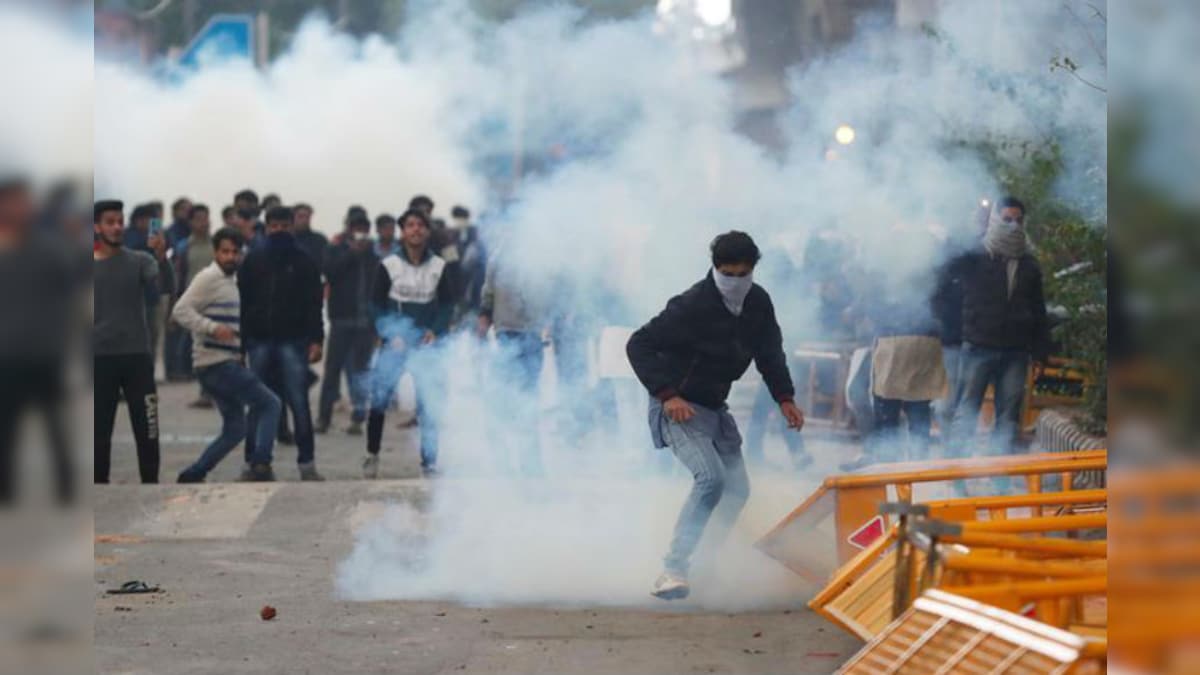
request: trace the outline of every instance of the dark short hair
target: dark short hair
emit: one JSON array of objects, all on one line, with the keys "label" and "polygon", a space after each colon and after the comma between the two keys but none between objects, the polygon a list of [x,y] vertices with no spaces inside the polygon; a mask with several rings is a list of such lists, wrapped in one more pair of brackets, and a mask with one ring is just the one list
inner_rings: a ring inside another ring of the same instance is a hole
[{"label": "dark short hair", "polygon": [[278,194],[274,193],[270,193],[263,196],[261,201],[262,203],[271,202],[277,202],[282,203],[282,199]]},{"label": "dark short hair", "polygon": [[119,200],[102,200],[94,203],[94,223],[99,223],[103,214],[110,211],[114,211],[123,212],[124,208],[123,202]]},{"label": "dark short hair", "polygon": [[397,218],[397,223],[402,230],[408,218],[413,217],[418,218],[427,229],[432,230],[431,224],[424,212],[415,208],[410,208]]},{"label": "dark short hair", "polygon": [[712,262],[714,267],[730,264],[747,263],[755,266],[761,258],[760,250],[749,235],[744,232],[735,230],[717,236],[711,244]]},{"label": "dark short hair", "polygon": [[232,215],[236,215],[236,208],[232,205],[226,205],[222,210],[221,214],[223,219],[227,218]]},{"label": "dark short hair", "polygon": [[347,225],[347,229],[364,228],[368,230],[371,228],[371,220],[362,214],[357,214],[349,218]]},{"label": "dark short hair", "polygon": [[375,224],[377,228],[387,225],[396,225],[396,218],[388,214],[379,214],[375,220]]},{"label": "dark short hair", "polygon": [[209,210],[208,206],[204,204],[193,204],[188,213],[188,218],[189,220],[195,217],[195,215],[199,213],[203,213],[207,214]]},{"label": "dark short hair", "polygon": [[1014,196],[1004,196],[998,203],[997,207],[999,211],[1006,208],[1018,208],[1020,211],[1023,219],[1027,212],[1025,204]]},{"label": "dark short hair", "polygon": [[295,204],[292,208],[293,212],[304,210],[310,213],[314,211],[313,207],[307,203],[302,202]]},{"label": "dark short hair", "polygon": [[155,210],[152,204],[147,203],[135,206],[129,217],[131,221],[141,220],[140,219],[153,217]]},{"label": "dark short hair", "polygon": [[294,214],[291,208],[281,206],[277,206],[268,210],[265,219],[266,223],[282,221],[289,223],[294,222]]},{"label": "dark short hair", "polygon": [[409,209],[427,208],[431,210],[434,208],[434,203],[432,199],[425,195],[421,194],[413,197],[409,203]]},{"label": "dark short hair", "polygon": [[362,215],[366,216],[367,212],[365,208],[360,205],[351,205],[347,210],[346,217],[347,221],[356,215]]},{"label": "dark short hair", "polygon": [[457,205],[452,208],[451,213],[452,218],[470,218],[470,212],[465,206]]},{"label": "dark short hair", "polygon": [[173,202],[171,207],[173,212],[177,210],[182,206],[186,204],[191,204],[191,200],[186,197],[179,197]]},{"label": "dark short hair", "polygon": [[244,189],[235,194],[234,198],[234,202],[245,200],[253,201],[255,204],[259,203],[259,198],[256,192],[251,189]]},{"label": "dark short hair", "polygon": [[257,209],[249,208],[236,209],[237,216],[242,219],[249,220],[256,220],[259,212]]},{"label": "dark short hair", "polygon": [[212,244],[214,251],[218,249],[223,241],[229,240],[233,242],[238,249],[242,248],[245,242],[244,238],[240,232],[233,228],[227,227],[219,229],[212,239]]}]

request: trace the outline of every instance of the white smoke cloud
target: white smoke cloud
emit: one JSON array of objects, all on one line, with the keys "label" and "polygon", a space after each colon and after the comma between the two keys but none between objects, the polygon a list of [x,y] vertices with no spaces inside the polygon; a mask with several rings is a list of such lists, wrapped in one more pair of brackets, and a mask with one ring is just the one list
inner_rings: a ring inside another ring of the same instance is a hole
[{"label": "white smoke cloud", "polygon": [[[456,200],[483,207],[488,187],[474,160],[519,147],[536,154],[563,142],[571,153],[561,170],[525,182],[502,224],[506,255],[524,269],[530,296],[553,299],[570,290],[579,307],[601,308],[639,324],[706,271],[708,243],[715,234],[733,228],[749,231],[772,257],[800,258],[810,234],[827,227],[857,241],[861,266],[894,281],[934,266],[941,256],[939,243],[922,233],[929,222],[962,233],[980,197],[995,195],[997,180],[956,142],[984,133],[1033,143],[1062,140],[1073,167],[1104,166],[1105,98],[1048,66],[1059,49],[1089,66],[1085,38],[1069,30],[1060,3],[1004,2],[1001,15],[980,21],[968,3],[950,2],[932,25],[938,33],[874,32],[793,72],[793,106],[781,119],[790,150],[782,162],[732,130],[736,104],[725,80],[702,70],[687,50],[654,34],[649,14],[625,21],[579,24],[577,12],[551,7],[487,28],[454,2],[413,20],[397,48],[376,37],[356,44],[317,19],[304,25],[292,50],[262,73],[240,66],[213,67],[177,85],[163,85],[120,65],[97,64],[97,81],[105,92],[96,109],[97,193],[138,199],[183,193],[216,206],[246,185],[316,205],[318,227],[332,233],[348,203],[395,211],[417,192],[433,195],[443,213]],[[643,604],[688,485],[685,475],[658,471],[641,410],[570,433],[542,430],[550,481],[516,478],[496,464],[507,431],[496,397],[520,395],[478,386],[480,356],[466,345],[449,348],[450,396],[441,457],[450,479],[435,486],[432,506],[422,514],[399,505],[360,532],[355,549],[338,570],[338,591],[350,598],[454,598],[475,603]],[[695,606],[740,608],[794,602],[803,596],[797,579],[747,545],[795,505],[807,487],[794,477],[755,475],[747,511],[721,563],[697,574]],[[808,288],[770,286],[786,331],[811,324],[815,302]],[[1103,186],[1067,177],[1063,196],[1080,204],[1103,203]],[[856,143],[827,160],[834,128],[847,122],[858,130]],[[543,410],[574,394],[544,388]],[[915,292],[893,283],[896,294]]]}]

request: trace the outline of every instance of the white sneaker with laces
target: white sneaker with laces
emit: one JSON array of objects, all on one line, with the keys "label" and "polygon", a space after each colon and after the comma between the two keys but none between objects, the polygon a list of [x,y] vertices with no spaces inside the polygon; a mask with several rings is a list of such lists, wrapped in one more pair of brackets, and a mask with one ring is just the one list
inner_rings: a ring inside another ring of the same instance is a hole
[{"label": "white sneaker with laces", "polygon": [[690,591],[690,588],[686,579],[682,576],[672,572],[664,571],[658,578],[651,593],[654,596],[665,600],[682,599],[687,597]]},{"label": "white sneaker with laces", "polygon": [[377,479],[379,474],[379,455],[369,455],[365,459],[363,463],[363,474],[365,479]]}]

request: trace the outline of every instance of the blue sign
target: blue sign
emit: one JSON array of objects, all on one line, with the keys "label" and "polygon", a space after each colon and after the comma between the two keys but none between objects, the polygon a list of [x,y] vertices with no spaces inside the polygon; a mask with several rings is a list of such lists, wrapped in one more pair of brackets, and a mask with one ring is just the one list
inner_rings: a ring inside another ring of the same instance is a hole
[{"label": "blue sign", "polygon": [[254,25],[253,16],[246,14],[218,14],[211,17],[200,32],[194,37],[177,61],[177,65],[184,68],[199,68],[217,62],[233,60],[245,60],[253,62],[255,54]]}]

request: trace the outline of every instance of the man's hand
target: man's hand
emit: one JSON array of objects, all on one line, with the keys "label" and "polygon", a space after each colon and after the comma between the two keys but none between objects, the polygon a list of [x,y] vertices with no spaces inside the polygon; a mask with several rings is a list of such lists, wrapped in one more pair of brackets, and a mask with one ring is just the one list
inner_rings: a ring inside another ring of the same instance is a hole
[{"label": "man's hand", "polygon": [[780,404],[780,411],[786,421],[789,428],[799,431],[803,428],[805,422],[805,418],[802,410],[792,401],[786,401]]},{"label": "man's hand", "polygon": [[236,333],[230,326],[221,324],[217,326],[212,332],[212,336],[219,341],[224,342],[233,341],[236,337]]},{"label": "man's hand", "polygon": [[488,330],[491,328],[492,322],[490,318],[481,314],[477,321],[476,332],[478,337],[482,338],[486,337]]},{"label": "man's hand", "polygon": [[423,345],[429,345],[436,341],[436,336],[434,332],[427,330],[423,336],[421,343]]},{"label": "man's hand", "polygon": [[1035,383],[1042,375],[1046,367],[1046,364],[1040,361],[1033,361],[1031,365],[1032,365],[1032,378]]},{"label": "man's hand", "polygon": [[671,421],[678,423],[682,423],[691,419],[695,414],[694,408],[685,400],[682,397],[676,396],[664,402],[663,407],[664,412]]},{"label": "man's hand", "polygon": [[308,355],[308,359],[309,363],[316,363],[320,361],[322,357],[322,345],[319,343],[314,343],[309,346]]}]

